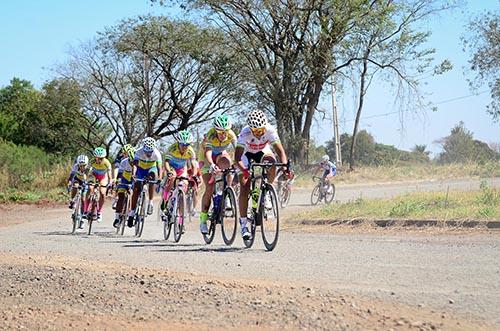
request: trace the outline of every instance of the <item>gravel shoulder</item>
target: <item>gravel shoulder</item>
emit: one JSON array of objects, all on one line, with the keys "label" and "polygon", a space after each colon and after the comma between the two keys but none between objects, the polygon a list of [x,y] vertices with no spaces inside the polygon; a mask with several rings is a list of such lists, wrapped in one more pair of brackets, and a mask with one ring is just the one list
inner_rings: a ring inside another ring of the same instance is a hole
[{"label": "gravel shoulder", "polygon": [[192,274],[169,272],[161,269],[132,267],[116,263],[92,263],[63,256],[42,256],[16,255],[0,253],[0,292],[4,294],[0,299],[0,329],[87,329],[154,330],[206,330],[210,329],[227,330],[243,329],[248,330],[306,329],[323,330],[437,330],[493,330],[499,326],[469,321],[429,310],[424,307],[418,309],[321,289],[274,282],[250,281],[241,282],[222,278],[208,280]]}]

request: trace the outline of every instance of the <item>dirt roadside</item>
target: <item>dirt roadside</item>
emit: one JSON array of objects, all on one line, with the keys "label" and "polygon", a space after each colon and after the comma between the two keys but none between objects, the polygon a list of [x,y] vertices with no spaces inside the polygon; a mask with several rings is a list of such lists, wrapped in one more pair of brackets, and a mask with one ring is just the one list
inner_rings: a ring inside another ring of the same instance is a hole
[{"label": "dirt roadside", "polygon": [[159,269],[132,267],[115,263],[89,263],[76,259],[59,256],[31,256],[0,253],[0,294],[0,329],[115,329],[128,330],[132,329],[197,330],[217,329],[232,330],[238,329],[271,330],[280,329],[355,330],[493,330],[500,327],[460,319],[430,310],[424,307],[416,308],[322,290],[285,283],[251,282],[240,282],[228,279],[206,280],[193,274],[175,273]]}]

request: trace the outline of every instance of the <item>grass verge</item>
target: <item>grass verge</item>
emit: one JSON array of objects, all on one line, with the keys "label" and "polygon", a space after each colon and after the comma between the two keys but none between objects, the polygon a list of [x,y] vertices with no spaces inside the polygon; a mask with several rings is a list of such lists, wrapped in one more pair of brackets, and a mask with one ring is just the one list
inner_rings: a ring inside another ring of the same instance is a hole
[{"label": "grass verge", "polygon": [[482,182],[480,191],[465,191],[435,192],[412,193],[389,199],[359,199],[345,203],[328,205],[302,212],[297,219],[314,221],[321,219],[339,220],[368,219],[407,219],[462,220],[500,220],[500,189],[488,187],[486,183]]}]

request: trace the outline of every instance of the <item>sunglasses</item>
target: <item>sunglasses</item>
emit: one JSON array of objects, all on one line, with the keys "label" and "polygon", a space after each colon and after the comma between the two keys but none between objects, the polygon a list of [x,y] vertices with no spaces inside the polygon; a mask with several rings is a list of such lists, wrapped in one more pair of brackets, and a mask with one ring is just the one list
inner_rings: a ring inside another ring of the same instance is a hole
[{"label": "sunglasses", "polygon": [[228,130],[216,130],[218,129],[214,130],[217,132],[215,133],[222,135],[223,134],[227,134],[228,132]]},{"label": "sunglasses", "polygon": [[178,144],[182,147],[186,147],[190,146],[190,144],[180,143]]},{"label": "sunglasses", "polygon": [[252,128],[251,131],[253,134],[258,136],[262,135],[266,132],[266,128]]}]

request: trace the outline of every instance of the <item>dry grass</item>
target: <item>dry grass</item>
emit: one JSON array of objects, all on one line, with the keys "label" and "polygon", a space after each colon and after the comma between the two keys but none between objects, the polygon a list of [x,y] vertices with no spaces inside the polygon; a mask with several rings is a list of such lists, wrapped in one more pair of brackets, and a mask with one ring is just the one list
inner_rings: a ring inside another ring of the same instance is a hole
[{"label": "dry grass", "polygon": [[[366,166],[357,168],[352,172],[347,171],[347,168],[339,167],[337,175],[334,180],[337,183],[344,183],[348,184],[402,181],[433,180],[473,177],[485,178],[496,177],[500,177],[500,161],[495,162],[490,162],[482,164],[475,163],[440,165],[432,163],[428,164],[397,165],[393,166]],[[311,187],[314,185],[311,177],[313,171],[304,171],[298,173],[295,183],[297,187]]]},{"label": "dry grass", "polygon": [[500,189],[488,187],[485,183],[481,183],[481,191],[450,191],[448,195],[446,192],[424,192],[408,194],[389,199],[358,199],[347,203],[327,205],[301,213],[297,219],[317,220],[322,219],[337,220],[370,219],[422,219],[445,220],[500,220]]}]

